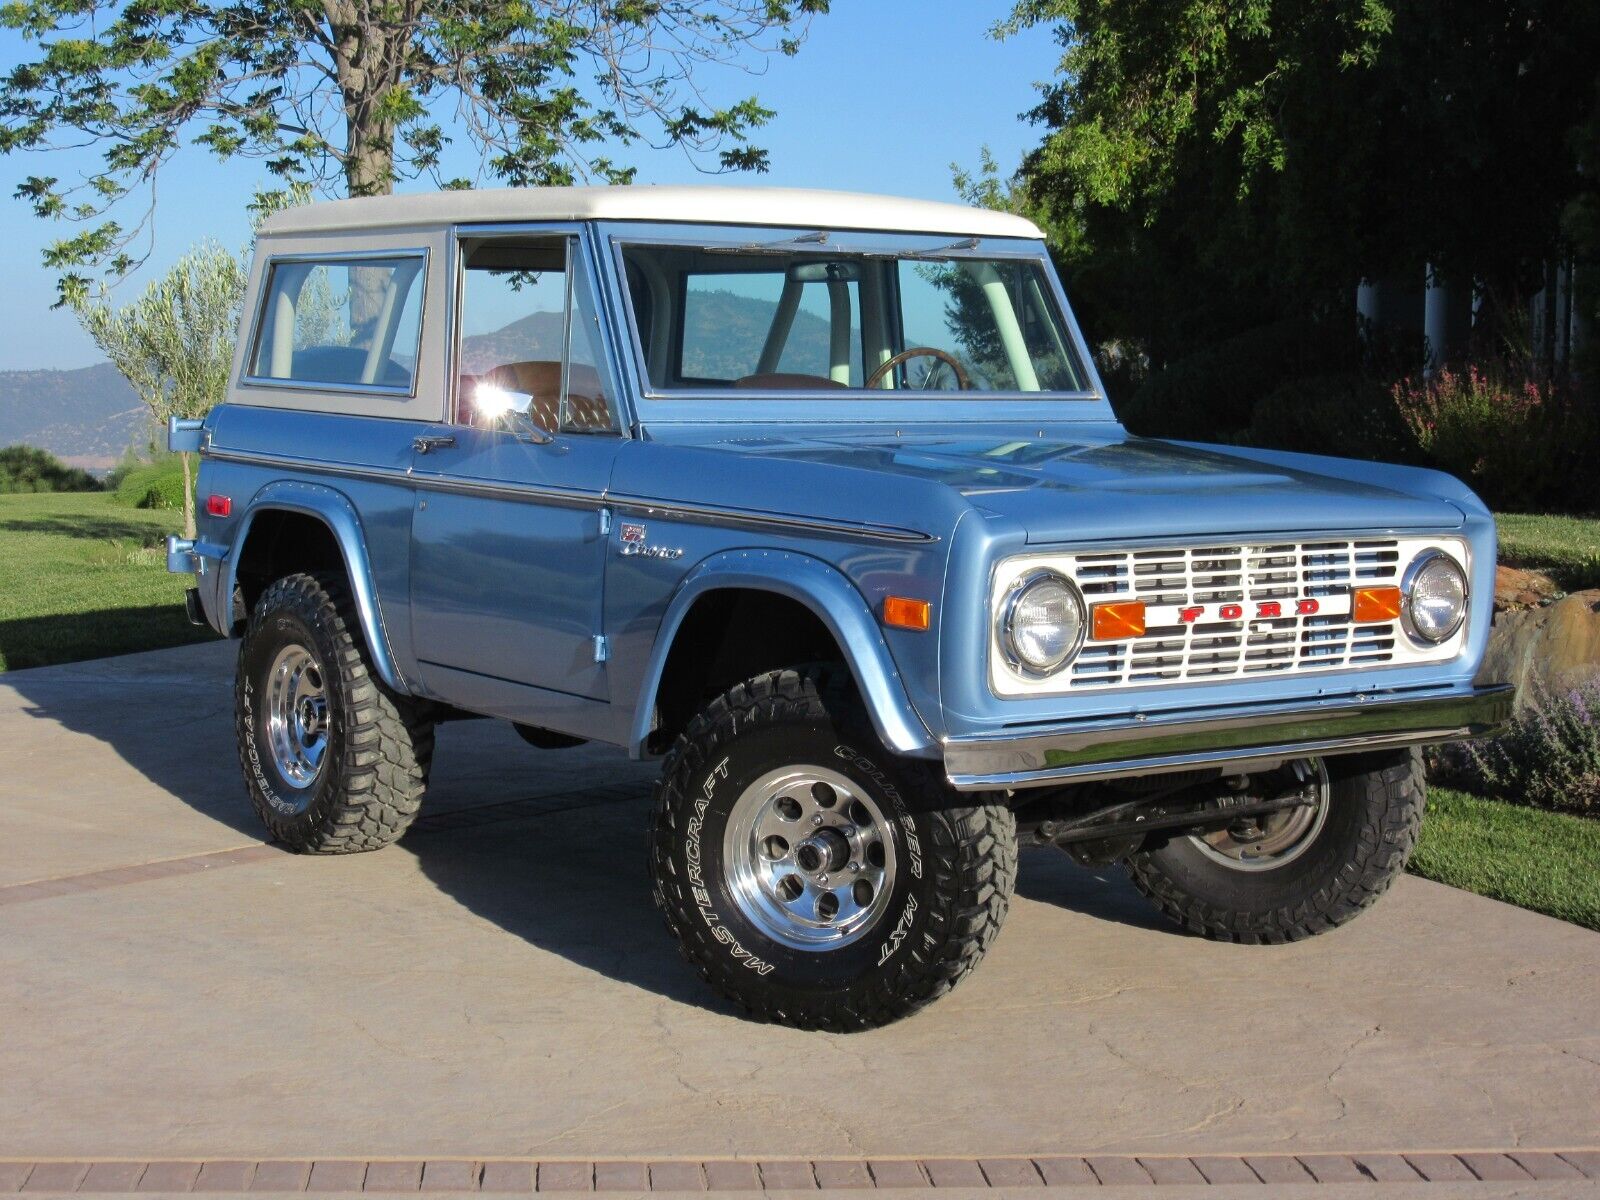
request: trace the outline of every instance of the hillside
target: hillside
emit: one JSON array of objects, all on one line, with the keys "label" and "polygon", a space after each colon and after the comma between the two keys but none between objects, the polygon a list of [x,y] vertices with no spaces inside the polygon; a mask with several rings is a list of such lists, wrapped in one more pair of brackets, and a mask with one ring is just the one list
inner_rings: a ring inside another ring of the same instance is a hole
[{"label": "hillside", "polygon": [[0,371],[0,446],[21,443],[43,448],[78,465],[109,467],[132,442],[149,435],[146,411],[121,375],[108,362],[73,370]]}]

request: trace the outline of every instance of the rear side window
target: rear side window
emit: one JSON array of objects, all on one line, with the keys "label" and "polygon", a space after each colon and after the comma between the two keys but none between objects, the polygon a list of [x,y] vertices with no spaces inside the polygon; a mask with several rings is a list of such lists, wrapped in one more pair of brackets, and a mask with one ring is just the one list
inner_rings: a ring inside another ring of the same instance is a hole
[{"label": "rear side window", "polygon": [[409,395],[413,389],[419,347],[425,256],[421,253],[363,258],[273,260],[269,270],[249,373],[254,380],[304,384],[312,387],[386,391]]}]

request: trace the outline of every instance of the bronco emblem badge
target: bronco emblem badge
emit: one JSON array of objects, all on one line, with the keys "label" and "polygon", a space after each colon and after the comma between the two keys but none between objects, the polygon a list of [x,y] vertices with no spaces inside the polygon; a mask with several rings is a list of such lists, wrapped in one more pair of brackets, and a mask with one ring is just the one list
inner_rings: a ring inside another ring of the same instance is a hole
[{"label": "bronco emblem badge", "polygon": [[646,543],[646,526],[639,524],[623,523],[619,525],[620,555],[627,557],[635,556],[671,560],[682,557],[684,549],[653,546]]}]

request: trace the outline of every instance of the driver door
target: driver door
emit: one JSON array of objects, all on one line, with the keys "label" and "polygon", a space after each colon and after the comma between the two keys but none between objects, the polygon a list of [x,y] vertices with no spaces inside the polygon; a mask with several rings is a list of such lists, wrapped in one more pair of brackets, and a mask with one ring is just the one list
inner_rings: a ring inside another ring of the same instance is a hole
[{"label": "driver door", "polygon": [[412,472],[418,487],[413,523],[412,612],[416,654],[425,685],[441,699],[481,704],[483,694],[507,695],[503,682],[584,700],[607,700],[607,679],[597,640],[602,634],[604,555],[601,502],[621,440],[615,386],[599,347],[592,277],[576,235],[462,238],[459,259],[455,420],[424,430],[417,440]]}]

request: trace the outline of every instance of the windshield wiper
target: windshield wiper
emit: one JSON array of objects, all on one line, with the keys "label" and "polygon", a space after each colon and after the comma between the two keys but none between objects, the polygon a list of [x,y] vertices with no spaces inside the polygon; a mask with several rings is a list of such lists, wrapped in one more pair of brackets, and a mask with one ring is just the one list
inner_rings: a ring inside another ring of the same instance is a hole
[{"label": "windshield wiper", "polygon": [[704,246],[705,251],[711,253],[765,253],[785,248],[806,245],[824,246],[828,240],[829,234],[824,231],[814,231],[797,237],[768,242],[752,242],[729,246]]},{"label": "windshield wiper", "polygon": [[919,251],[911,250],[898,252],[897,257],[908,259],[915,259],[936,258],[954,251],[968,251],[977,249],[980,244],[980,239],[976,237],[971,237],[947,245],[928,250]]}]

